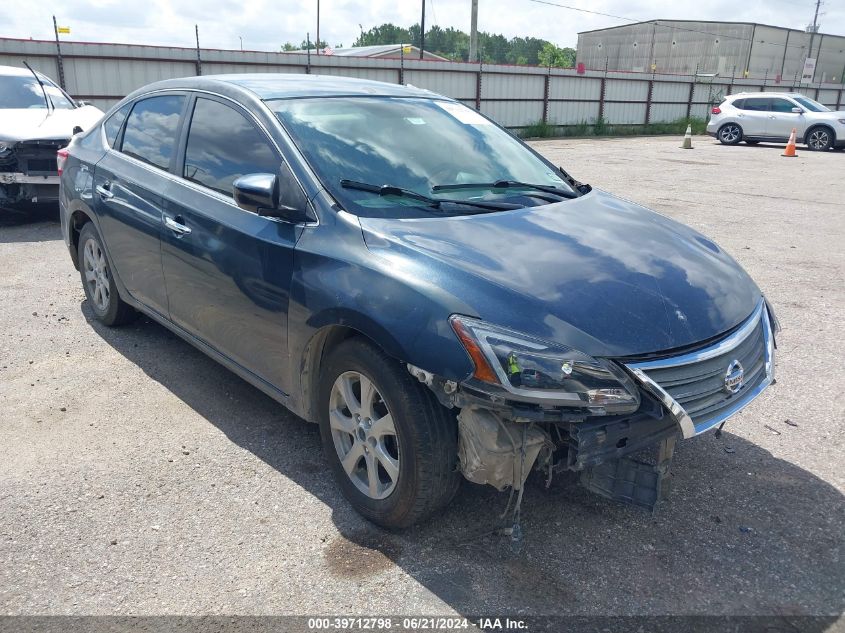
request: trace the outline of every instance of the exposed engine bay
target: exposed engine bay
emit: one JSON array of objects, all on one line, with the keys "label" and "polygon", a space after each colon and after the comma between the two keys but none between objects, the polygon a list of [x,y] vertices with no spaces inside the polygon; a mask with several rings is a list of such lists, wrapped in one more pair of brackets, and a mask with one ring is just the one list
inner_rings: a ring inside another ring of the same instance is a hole
[{"label": "exposed engine bay", "polygon": [[544,474],[548,486],[556,472],[578,471],[580,484],[593,492],[612,499],[652,510],[669,492],[671,481],[670,464],[679,430],[677,424],[651,396],[643,392],[640,407],[632,414],[591,417],[582,413],[571,413],[560,407],[546,407],[507,401],[442,379],[409,364],[409,372],[430,388],[446,407],[460,409],[457,415],[458,425],[459,467],[465,478],[475,483],[490,485],[501,491],[509,489],[520,494],[532,469]]}]

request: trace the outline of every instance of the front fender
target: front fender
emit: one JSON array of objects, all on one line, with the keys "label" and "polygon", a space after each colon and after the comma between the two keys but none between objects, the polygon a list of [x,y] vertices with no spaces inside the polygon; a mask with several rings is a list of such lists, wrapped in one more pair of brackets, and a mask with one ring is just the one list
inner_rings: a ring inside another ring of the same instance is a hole
[{"label": "front fender", "polygon": [[318,226],[307,228],[297,244],[289,307],[289,369],[293,409],[308,418],[309,383],[314,377],[307,374],[315,344],[324,332],[334,327],[348,328],[368,338],[397,360],[410,363],[448,379],[463,380],[473,371],[472,363],[448,324],[448,317],[455,312],[467,313],[470,309],[458,299],[441,291],[434,282],[419,275],[404,275],[401,267],[371,253],[366,247],[356,217],[335,214]]}]

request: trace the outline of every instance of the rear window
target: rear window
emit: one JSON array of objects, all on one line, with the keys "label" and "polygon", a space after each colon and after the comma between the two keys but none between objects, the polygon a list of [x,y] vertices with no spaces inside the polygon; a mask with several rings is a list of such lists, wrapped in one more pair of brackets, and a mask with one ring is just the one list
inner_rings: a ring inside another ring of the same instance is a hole
[{"label": "rear window", "polygon": [[738,99],[734,101],[733,101],[732,105],[737,108],[739,109],[743,109],[745,101],[745,99]]},{"label": "rear window", "polygon": [[771,99],[767,98],[747,98],[744,102],[743,108],[741,109],[748,111],[768,111]]},{"label": "rear window", "polygon": [[131,107],[131,104],[127,104],[118,110],[107,119],[104,125],[104,129],[108,144],[110,147],[114,147],[117,137]]},{"label": "rear window", "polygon": [[183,108],[185,97],[178,95],[169,95],[149,98],[136,102],[127,120],[121,148],[123,153],[162,169],[168,169],[175,150],[179,120]]}]

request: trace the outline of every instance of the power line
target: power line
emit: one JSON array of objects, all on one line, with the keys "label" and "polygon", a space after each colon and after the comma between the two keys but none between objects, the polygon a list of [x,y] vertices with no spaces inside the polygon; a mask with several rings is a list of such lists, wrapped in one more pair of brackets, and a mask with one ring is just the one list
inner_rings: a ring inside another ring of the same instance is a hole
[{"label": "power line", "polygon": [[549,0],[527,0],[536,3],[606,17],[628,21],[634,23],[650,24],[664,28],[696,33],[707,35],[719,38],[731,39],[753,43],[765,44],[788,48],[805,49],[805,46],[793,44],[783,44],[750,38],[720,33],[716,33],[669,24],[662,24],[657,20],[643,20],[585,9],[564,4],[553,2]]}]

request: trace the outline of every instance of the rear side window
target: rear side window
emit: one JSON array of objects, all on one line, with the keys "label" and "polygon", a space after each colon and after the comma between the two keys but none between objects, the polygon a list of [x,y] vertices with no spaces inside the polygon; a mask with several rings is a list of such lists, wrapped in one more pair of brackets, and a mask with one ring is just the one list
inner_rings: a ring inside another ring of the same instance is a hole
[{"label": "rear side window", "polygon": [[114,147],[117,137],[131,107],[131,104],[126,104],[107,119],[104,125],[104,129],[108,144],[110,147]]},{"label": "rear side window", "polygon": [[168,169],[177,143],[177,133],[180,115],[182,111],[185,97],[176,94],[149,98],[136,102],[126,122],[121,149],[123,153],[162,169]]},{"label": "rear side window", "polygon": [[265,135],[258,130],[255,125],[234,109],[214,100],[197,98],[188,135],[183,176],[187,179],[229,196],[233,195],[233,181],[243,175],[257,173],[279,173],[280,162]]},{"label": "rear side window", "polygon": [[749,111],[768,111],[771,99],[767,98],[746,98],[742,109]]},{"label": "rear side window", "polygon": [[771,100],[771,110],[774,112],[787,113],[791,113],[793,108],[798,107],[791,102],[781,98],[775,98]]},{"label": "rear side window", "polygon": [[744,108],[745,99],[738,99],[734,101],[733,100],[733,105],[735,108],[742,109]]}]

